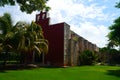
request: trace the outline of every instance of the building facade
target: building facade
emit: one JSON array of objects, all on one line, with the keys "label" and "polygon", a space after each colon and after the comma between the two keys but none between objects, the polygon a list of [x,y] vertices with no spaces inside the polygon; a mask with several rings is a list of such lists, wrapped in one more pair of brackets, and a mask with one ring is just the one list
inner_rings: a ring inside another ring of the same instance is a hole
[{"label": "building facade", "polygon": [[36,15],[36,23],[40,25],[41,25],[41,26],[43,30],[43,34],[46,40],[47,39],[49,43],[49,49],[48,54],[45,55],[45,63],[52,66],[73,66],[81,64],[79,62],[79,56],[82,51],[86,50],[90,50],[98,52],[99,51],[98,47],[94,44],[85,39],[74,32],[70,30],[70,25],[69,25],[66,23],[65,22],[61,23],[53,24],[51,26],[50,22],[50,18],[48,17],[47,16],[47,12],[41,12],[41,13]]}]

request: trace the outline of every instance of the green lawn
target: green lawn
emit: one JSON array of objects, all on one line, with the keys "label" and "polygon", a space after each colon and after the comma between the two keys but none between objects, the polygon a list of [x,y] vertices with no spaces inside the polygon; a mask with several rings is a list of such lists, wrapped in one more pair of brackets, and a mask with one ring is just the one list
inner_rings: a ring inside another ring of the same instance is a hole
[{"label": "green lawn", "polygon": [[61,68],[40,68],[25,70],[9,70],[4,72],[0,72],[0,80],[120,80],[120,67],[114,66],[80,66],[82,67],[77,67]]}]

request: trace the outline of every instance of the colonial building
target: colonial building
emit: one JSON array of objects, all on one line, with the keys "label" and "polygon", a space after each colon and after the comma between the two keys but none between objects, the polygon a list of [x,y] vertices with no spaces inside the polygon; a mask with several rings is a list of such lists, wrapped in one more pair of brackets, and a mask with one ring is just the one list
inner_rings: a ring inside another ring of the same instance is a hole
[{"label": "colonial building", "polygon": [[41,25],[45,39],[47,39],[49,43],[49,49],[48,54],[45,55],[45,63],[50,65],[53,66],[73,66],[81,64],[79,62],[79,58],[80,52],[84,51],[85,50],[90,50],[98,52],[96,51],[98,51],[98,47],[94,44],[85,39],[74,32],[70,30],[70,25],[69,25],[66,23],[65,22],[61,23],[53,24],[51,26],[50,22],[50,18],[47,16],[47,12],[41,12],[41,13],[36,15],[36,23],[40,25]]}]

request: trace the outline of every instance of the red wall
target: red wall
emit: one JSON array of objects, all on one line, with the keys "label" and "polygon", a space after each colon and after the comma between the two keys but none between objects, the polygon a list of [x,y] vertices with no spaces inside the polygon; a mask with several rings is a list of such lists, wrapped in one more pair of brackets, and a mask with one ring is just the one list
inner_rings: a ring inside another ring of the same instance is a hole
[{"label": "red wall", "polygon": [[64,55],[63,57],[64,51],[64,23],[55,24],[53,25],[49,25],[49,18],[47,18],[47,12],[41,12],[41,13],[36,15],[36,23],[41,25],[43,30],[43,32],[45,39],[47,39],[49,43],[49,49],[48,54],[45,55],[45,63],[49,63],[50,65],[57,66],[63,66],[64,64],[64,60],[63,62],[64,58],[63,60]]},{"label": "red wall", "polygon": [[45,39],[47,39],[49,43],[49,49],[48,54],[45,55],[45,63],[48,63],[53,66],[63,66],[64,64],[63,60],[64,48],[64,23],[58,23],[60,24],[56,24],[48,26],[46,25],[42,26],[43,32]]},{"label": "red wall", "polygon": [[45,61],[48,62],[50,62],[51,65],[58,66],[62,66],[64,62],[63,61],[63,60],[64,46],[63,48],[64,44],[64,25],[62,22],[61,24],[57,24],[49,26],[49,28],[47,28],[43,29],[45,38],[48,40],[49,44],[49,49],[48,53],[45,57]]}]

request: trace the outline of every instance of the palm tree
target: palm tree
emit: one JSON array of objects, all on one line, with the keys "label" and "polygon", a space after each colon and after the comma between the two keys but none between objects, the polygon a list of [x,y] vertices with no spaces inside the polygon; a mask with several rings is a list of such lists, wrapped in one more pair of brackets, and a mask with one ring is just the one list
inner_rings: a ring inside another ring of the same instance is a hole
[{"label": "palm tree", "polygon": [[31,23],[31,25],[21,22],[19,22],[15,25],[14,30],[16,31],[15,34],[15,39],[19,39],[20,40],[16,40],[14,41],[18,41],[17,44],[17,51],[19,51],[21,53],[25,53],[26,57],[25,56],[26,60],[25,58],[26,61],[24,62],[33,62],[34,60],[33,61],[34,57],[34,52],[37,52],[39,54],[43,53],[47,53],[48,49],[48,45],[47,40],[45,40],[43,36],[41,27],[34,22]]},{"label": "palm tree", "polygon": [[5,52],[4,61],[4,63],[2,64],[6,65],[7,57],[8,53],[12,47],[11,44],[11,38],[13,37],[12,26],[13,28],[12,21],[11,17],[9,13],[5,13],[1,18],[0,16],[0,32],[1,30],[0,37],[0,48],[1,52]]},{"label": "palm tree", "polygon": [[[34,52],[35,52],[39,54],[43,53],[47,53],[48,49],[48,43],[46,39],[45,41],[43,34],[42,29],[39,25],[34,22],[33,21],[30,25],[23,22],[19,22],[14,26],[13,27],[12,22],[10,14],[6,13],[5,12],[4,16],[0,17],[0,31],[1,29],[0,36],[0,50],[1,52],[5,52],[6,56],[10,50],[13,51],[17,52],[18,53],[22,53],[23,56],[23,54],[26,55],[26,62],[29,61],[29,62],[34,61],[33,59],[35,58],[33,58],[34,56],[33,57]],[[4,64],[6,64],[6,62],[7,58],[5,56]],[[28,58],[29,57],[30,57],[32,58]],[[44,64],[44,59],[43,62]],[[30,59],[30,61],[28,60]]]},{"label": "palm tree", "polygon": [[[34,22],[32,22],[30,28],[30,30],[33,30],[31,31],[34,37],[34,41],[33,45],[34,43],[33,50],[34,50],[38,51],[39,55],[41,53],[43,53],[43,57],[42,55],[43,59],[43,65],[44,63],[44,54],[48,52],[48,41],[45,39],[44,38],[41,26],[37,24]],[[28,28],[28,30],[29,30],[29,29]]]}]

